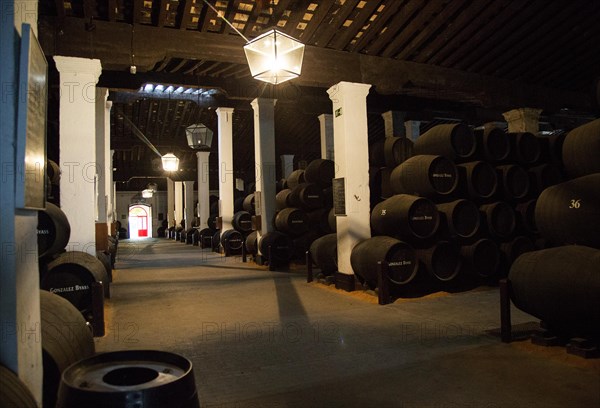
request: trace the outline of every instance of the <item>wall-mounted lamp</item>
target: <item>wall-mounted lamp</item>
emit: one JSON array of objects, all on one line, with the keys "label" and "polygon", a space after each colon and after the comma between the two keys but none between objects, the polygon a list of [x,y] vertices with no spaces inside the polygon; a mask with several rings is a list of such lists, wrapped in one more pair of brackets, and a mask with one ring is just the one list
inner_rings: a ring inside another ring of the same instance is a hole
[{"label": "wall-mounted lamp", "polygon": [[146,190],[142,190],[142,198],[152,198],[153,196],[153,191],[148,189],[144,189]]},{"label": "wall-mounted lamp", "polygon": [[177,171],[179,167],[179,159],[172,153],[167,153],[161,157],[162,164],[163,166],[163,170],[171,172],[173,171]]}]

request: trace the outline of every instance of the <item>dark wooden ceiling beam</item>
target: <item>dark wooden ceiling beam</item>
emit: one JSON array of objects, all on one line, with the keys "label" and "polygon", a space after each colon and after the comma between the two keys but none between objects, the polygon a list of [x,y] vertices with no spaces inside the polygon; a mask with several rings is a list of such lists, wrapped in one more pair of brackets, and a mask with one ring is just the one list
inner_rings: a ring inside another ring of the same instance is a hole
[{"label": "dark wooden ceiling beam", "polygon": [[144,4],[144,0],[133,0],[133,11],[131,24],[137,24],[140,22],[141,18],[141,12],[143,8]]},{"label": "dark wooden ceiling beam", "polygon": [[341,50],[345,49],[365,25],[369,19],[382,2],[377,0],[369,0],[358,13],[351,24],[343,33],[339,33],[333,41],[332,46],[335,49]]},{"label": "dark wooden ceiling beam", "polygon": [[159,27],[164,27],[167,17],[167,5],[171,2],[168,0],[159,0],[158,5],[158,14],[156,17],[156,21],[155,25]]},{"label": "dark wooden ceiling beam", "polygon": [[107,9],[108,20],[115,23],[116,19],[118,10],[117,0],[108,0]]},{"label": "dark wooden ceiling beam", "polygon": [[369,45],[371,41],[377,37],[386,24],[396,13],[405,2],[402,0],[389,0],[384,3],[385,6],[382,12],[378,14],[377,18],[374,21],[370,22],[370,27],[357,41],[355,45],[350,47],[349,51],[355,51],[364,52],[364,48]]},{"label": "dark wooden ceiling beam", "polygon": [[245,26],[243,32],[244,36],[249,37],[253,35],[252,31],[253,27],[257,22],[257,20],[262,12],[263,8],[268,6],[265,1],[260,1],[252,0],[253,7]]},{"label": "dark wooden ceiling beam", "polygon": [[[439,99],[461,99],[465,94],[482,106],[545,106],[570,101],[577,105],[578,94],[518,83],[436,66],[307,46],[302,75],[293,81],[293,85],[327,88],[341,81],[371,83],[380,94],[405,94],[417,89],[434,92],[443,87],[444,93]],[[176,30],[138,25],[136,29],[136,40],[134,48],[139,73],[150,70],[167,55],[182,58],[241,64],[246,64],[242,40],[237,36],[229,36],[191,31],[183,32]],[[66,18],[59,47],[55,38],[54,20],[41,16],[39,27],[41,42],[46,55],[58,55],[69,56],[80,56],[88,52],[90,36],[94,36],[95,55],[100,59],[105,70],[125,70],[130,66],[129,43],[129,25],[96,21],[96,30],[91,33],[85,32],[83,19]]]},{"label": "dark wooden ceiling beam", "polygon": [[202,60],[200,60],[193,64],[194,65],[182,73],[187,75],[192,73],[198,68],[203,65],[206,61]]},{"label": "dark wooden ceiling beam", "polygon": [[190,61],[186,59],[182,59],[176,66],[169,70],[170,73],[175,73],[177,72]]},{"label": "dark wooden ceiling beam", "polygon": [[64,4],[64,0],[55,0],[55,4],[57,17],[60,24],[66,17],[66,13]]},{"label": "dark wooden ceiling beam", "polygon": [[406,25],[418,18],[418,15],[423,8],[428,8],[436,4],[439,0],[426,2],[425,4],[419,0],[407,0],[404,4],[393,17],[386,26],[386,30],[378,35],[371,44],[367,47],[366,52],[371,55],[379,55],[382,50],[389,44]]},{"label": "dark wooden ceiling beam", "polygon": [[306,28],[302,31],[298,37],[302,41],[306,44],[309,44],[311,38],[323,21],[328,15],[332,7],[334,7],[336,0],[324,0],[317,3],[318,5],[316,11],[311,19],[307,24]]},{"label": "dark wooden ceiling beam", "polygon": [[190,19],[191,13],[191,9],[194,4],[193,0],[180,0],[176,20],[176,26],[181,30],[186,30]]},{"label": "dark wooden ceiling beam", "polygon": [[335,15],[331,18],[326,26],[320,28],[318,33],[313,35],[314,39],[313,41],[307,40],[312,44],[322,47],[327,47],[330,41],[339,30],[340,30],[344,23],[354,10],[354,9],[360,0],[347,0],[342,7],[340,7]]}]

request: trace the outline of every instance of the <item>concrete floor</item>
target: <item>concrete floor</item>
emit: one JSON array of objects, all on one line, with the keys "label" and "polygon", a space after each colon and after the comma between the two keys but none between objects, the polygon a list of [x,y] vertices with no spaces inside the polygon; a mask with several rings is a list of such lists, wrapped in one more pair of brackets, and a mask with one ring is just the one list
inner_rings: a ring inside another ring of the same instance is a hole
[{"label": "concrete floor", "polygon": [[[488,331],[499,327],[499,297],[497,288],[484,288],[467,292],[400,301],[388,306],[375,305],[375,299],[363,293],[345,293],[318,283],[306,284],[303,272],[271,272],[252,263],[241,263],[241,258],[227,258],[182,243],[160,239],[120,242],[111,298],[106,305],[107,335],[96,340],[97,352],[127,349],[158,349],[182,354],[193,362],[202,407],[218,408],[343,407],[465,408],[600,408],[600,362],[567,355],[564,348],[532,346],[528,340],[504,345]],[[527,326],[536,319],[513,308],[513,325]]]}]

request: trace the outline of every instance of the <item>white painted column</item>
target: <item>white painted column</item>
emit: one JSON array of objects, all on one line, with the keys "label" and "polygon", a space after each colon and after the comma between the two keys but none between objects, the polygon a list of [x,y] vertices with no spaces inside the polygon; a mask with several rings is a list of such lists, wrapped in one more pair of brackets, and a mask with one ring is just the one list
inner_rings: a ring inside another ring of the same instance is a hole
[{"label": "white painted column", "polygon": [[174,184],[174,196],[175,216],[174,214],[175,220],[175,226],[180,225],[182,220],[184,216],[183,209],[184,205],[183,200],[183,182],[177,180]]},{"label": "white painted column", "polygon": [[287,178],[293,171],[293,165],[294,155],[290,154],[285,154],[287,155],[280,155],[281,163],[282,176],[283,178]]},{"label": "white painted column", "polygon": [[175,219],[175,189],[174,182],[171,178],[167,178],[167,207],[166,211],[168,224],[168,227],[172,227],[176,226],[177,222]]},{"label": "white painted column", "polygon": [[114,220],[113,215],[113,162],[113,157],[114,151],[110,149],[110,115],[112,107],[112,101],[107,101],[105,105],[105,130],[104,149],[105,155],[104,180],[106,199],[106,209],[107,223],[111,224]]},{"label": "white painted column", "polygon": [[256,214],[261,216],[261,230],[257,233],[259,241],[263,235],[272,230],[272,220],[275,213],[276,179],[275,140],[274,117],[275,99],[257,98],[250,103],[254,111],[255,164],[256,174],[255,173],[256,187],[256,191],[260,198],[260,204]]},{"label": "white painted column", "polygon": [[404,122],[406,138],[411,140],[413,142],[417,140],[420,135],[420,121],[410,120],[412,121],[408,121]]},{"label": "white painted column", "polygon": [[184,181],[184,195],[185,193],[184,202],[184,210],[185,222],[186,230],[191,228],[193,226],[194,216],[194,189],[193,191],[194,181]]},{"label": "white painted column", "polygon": [[68,250],[80,250],[95,255],[95,220],[96,194],[95,187],[96,179],[95,108],[96,86],[101,70],[100,60],[69,57],[53,56],[60,75],[60,112],[59,116],[60,128],[60,165],[62,173],[60,183],[60,193],[61,208],[68,218],[71,228],[70,240],[67,247]]},{"label": "white painted column", "polygon": [[234,211],[234,186],[235,178],[233,168],[233,132],[232,128],[233,120],[232,116],[234,109],[220,107],[215,110],[218,116],[218,143],[219,165],[219,212],[222,222],[221,234],[225,231],[232,229],[232,222]]},{"label": "white painted column", "polygon": [[388,111],[381,114],[384,120],[385,132],[385,137],[406,137],[406,132],[404,124],[404,120],[406,115],[405,112],[399,111]]},{"label": "white painted column", "polygon": [[[371,236],[370,225],[370,205],[367,110],[366,99],[371,85],[358,83],[340,82],[332,87],[327,91],[333,103],[334,121],[334,143],[337,173],[335,178],[343,178],[345,185],[345,198],[346,216],[336,216],[338,246],[338,273],[344,275],[354,275],[350,260],[351,252],[355,245]],[[350,286],[345,290],[353,290],[352,280],[347,279],[346,283]]]},{"label": "white painted column", "polygon": [[197,159],[198,184],[199,217],[200,221],[199,228],[201,229],[208,228],[207,221],[210,215],[209,170],[209,159],[210,151],[202,151],[196,153]]},{"label": "white painted column", "polygon": [[321,158],[325,159],[334,160],[334,154],[333,115],[329,114],[322,114],[318,116],[320,124],[321,148]]},{"label": "white painted column", "polygon": [[519,108],[503,113],[503,115],[508,124],[508,132],[512,133],[529,132],[535,134],[539,133],[539,117],[543,109],[527,108]]},{"label": "white painted column", "polygon": [[96,200],[96,219],[98,223],[107,224],[107,205],[106,174],[108,158],[106,154],[105,147],[106,139],[110,136],[109,131],[106,127],[106,108],[108,93],[108,88],[96,88],[95,120],[96,128],[96,164],[97,178],[96,189],[97,193]]}]

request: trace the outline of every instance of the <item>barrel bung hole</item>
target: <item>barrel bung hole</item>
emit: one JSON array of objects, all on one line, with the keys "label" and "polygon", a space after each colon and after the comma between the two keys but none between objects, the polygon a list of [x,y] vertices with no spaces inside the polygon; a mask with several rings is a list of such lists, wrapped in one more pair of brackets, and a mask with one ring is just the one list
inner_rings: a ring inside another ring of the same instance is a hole
[{"label": "barrel bung hole", "polygon": [[123,367],[111,371],[104,375],[103,380],[106,383],[115,386],[133,386],[143,384],[153,380],[157,378],[159,374],[156,370],[144,367]]}]

